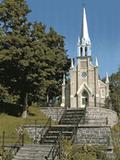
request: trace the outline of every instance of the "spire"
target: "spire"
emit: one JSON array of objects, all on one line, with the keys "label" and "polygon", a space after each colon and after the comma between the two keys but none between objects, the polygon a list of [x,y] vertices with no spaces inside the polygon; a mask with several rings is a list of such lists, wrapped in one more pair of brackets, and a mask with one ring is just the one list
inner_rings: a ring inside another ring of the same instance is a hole
[{"label": "spire", "polygon": [[89,36],[88,28],[87,21],[86,12],[85,8],[83,8],[83,12],[82,25],[81,35],[80,42],[81,52],[81,56],[91,56],[91,42]]},{"label": "spire", "polygon": [[98,67],[99,66],[97,56],[96,59],[96,67]]},{"label": "spire", "polygon": [[71,58],[71,65],[70,69],[73,69],[74,67],[73,58]]},{"label": "spire", "polygon": [[91,44],[89,36],[88,27],[87,23],[86,12],[85,8],[83,8],[83,13],[82,26],[81,39],[81,41],[82,43]]},{"label": "spire", "polygon": [[106,74],[106,83],[109,83],[109,77],[107,71]]},{"label": "spire", "polygon": [[77,52],[79,58],[81,56],[80,49],[80,37],[78,37],[77,48]]}]

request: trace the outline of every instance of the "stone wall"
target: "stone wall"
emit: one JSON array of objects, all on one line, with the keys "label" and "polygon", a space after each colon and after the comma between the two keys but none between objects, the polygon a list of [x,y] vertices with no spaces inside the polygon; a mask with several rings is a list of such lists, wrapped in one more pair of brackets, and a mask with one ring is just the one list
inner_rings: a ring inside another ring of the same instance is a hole
[{"label": "stone wall", "polygon": [[116,124],[117,124],[118,120],[117,113],[115,111],[108,109],[97,107],[88,107],[86,111],[85,124],[94,125],[108,125],[112,127],[113,126]]},{"label": "stone wall", "polygon": [[[113,127],[116,123],[117,125],[118,119],[116,112],[112,110],[99,107],[88,107],[86,111],[85,124],[88,125],[93,125],[97,126],[95,125],[101,126],[108,125],[112,127],[112,125]],[[64,108],[56,107],[57,108],[53,107],[45,107],[47,108],[43,107],[45,108],[41,108],[41,110],[45,115],[46,113],[47,117],[51,117],[53,120],[58,121],[59,121],[64,111]]]},{"label": "stone wall", "polygon": [[111,130],[109,126],[87,126],[83,125],[85,126],[79,126],[77,133],[76,142],[77,143],[81,144],[100,145],[111,146],[112,148],[112,143]]},{"label": "stone wall", "polygon": [[51,120],[59,121],[62,115],[63,115],[64,109],[65,108],[57,107],[44,107],[39,109],[42,111],[46,116],[47,114],[47,117],[51,117],[53,119]]},{"label": "stone wall", "polygon": [[35,125],[37,126],[31,125],[24,125],[24,129],[28,132],[29,137],[33,140],[35,140],[35,136],[38,137],[39,137],[39,134],[43,128],[44,125]]},{"label": "stone wall", "polygon": [[[82,125],[78,127],[77,134],[76,138],[75,143],[83,145],[85,144],[96,145],[104,145],[110,148],[112,148],[112,143],[111,130],[109,126],[100,126]],[[36,130],[34,125],[26,125],[23,127],[27,130],[29,137],[33,140],[35,140],[35,135],[38,141],[41,139],[39,139],[40,134],[39,134],[41,131],[43,127],[43,125],[37,125],[36,128]]]}]

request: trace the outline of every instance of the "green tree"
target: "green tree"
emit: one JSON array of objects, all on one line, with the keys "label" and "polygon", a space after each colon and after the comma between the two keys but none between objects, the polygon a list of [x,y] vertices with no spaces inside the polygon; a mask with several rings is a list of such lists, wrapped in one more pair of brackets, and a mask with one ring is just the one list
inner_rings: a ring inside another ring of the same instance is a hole
[{"label": "green tree", "polygon": [[49,98],[47,99],[51,99],[54,97],[61,95],[61,87],[63,75],[63,73],[67,72],[67,71],[69,67],[69,61],[67,56],[66,51],[64,48],[64,37],[55,32],[53,28],[49,28],[51,29],[47,32],[46,33],[46,28],[43,24],[35,22],[33,25],[32,33],[31,35],[34,40],[34,45],[31,47],[33,47],[35,52],[39,53],[40,57],[39,61],[40,63],[39,70],[40,68],[42,73],[43,72],[42,78],[43,80],[43,85],[41,86],[45,86],[42,89],[42,95],[39,91],[38,98],[40,100],[46,101],[48,96]]},{"label": "green tree", "polygon": [[120,112],[120,70],[119,68],[118,72],[115,73],[111,75],[110,80],[110,96],[113,109],[118,113],[119,116]]},{"label": "green tree", "polygon": [[[46,41],[47,47],[49,47],[52,51],[53,54],[50,58],[53,60],[49,63],[53,62],[52,63],[52,67],[53,70],[52,74],[48,77],[47,78],[49,84],[50,82],[50,85],[48,85],[47,92],[48,95],[51,100],[53,97],[57,97],[57,96],[61,95],[61,86],[63,78],[63,74],[65,74],[68,70],[70,66],[70,62],[68,58],[66,53],[64,41],[64,37],[60,35],[51,27],[47,35],[47,37]],[[49,65],[50,66],[51,64],[49,64]]]},{"label": "green tree", "polygon": [[112,135],[114,147],[114,151],[116,155],[116,156],[115,160],[119,160],[120,158],[120,117],[118,123],[118,124],[113,127],[112,130]]},{"label": "green tree", "polygon": [[1,83],[2,84],[10,90],[8,91],[15,95],[19,95],[20,101],[25,101],[21,103],[25,106],[24,107],[25,109],[27,105],[27,101],[28,89],[30,87],[30,83],[27,76],[28,75],[29,65],[28,59],[29,59],[31,51],[30,47],[31,41],[29,37],[30,31],[30,24],[27,20],[26,16],[30,11],[25,1],[23,0],[17,0],[19,1],[11,0],[4,0],[0,5],[0,20],[3,32],[3,36],[0,40],[0,63]]},{"label": "green tree", "polygon": [[0,6],[0,16],[1,30],[0,35],[1,33],[0,42],[0,74],[1,78],[0,80],[0,84],[6,88],[8,93],[17,97],[16,102],[23,105],[23,110],[26,111],[28,106],[28,102],[33,101],[37,101],[39,100],[46,101],[48,95],[50,99],[54,96],[58,96],[60,94],[60,90],[61,86],[63,73],[66,72],[69,66],[68,61],[64,47],[64,38],[56,32],[51,28],[49,32],[46,32],[46,27],[41,23],[36,22],[32,24],[27,20],[27,15],[30,11],[27,5],[25,0],[3,0]]}]

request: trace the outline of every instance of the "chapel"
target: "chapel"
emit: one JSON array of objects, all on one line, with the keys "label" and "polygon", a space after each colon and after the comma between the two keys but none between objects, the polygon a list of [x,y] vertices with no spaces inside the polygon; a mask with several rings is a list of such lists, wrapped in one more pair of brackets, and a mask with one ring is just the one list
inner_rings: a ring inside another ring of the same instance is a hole
[{"label": "chapel", "polygon": [[69,72],[69,78],[66,78],[65,74],[63,77],[62,92],[62,100],[61,107],[76,108],[95,107],[103,107],[105,104],[105,99],[110,96],[109,95],[109,80],[107,72],[106,75],[106,81],[104,82],[100,79],[99,72],[99,66],[97,58],[95,64],[93,64],[92,57],[93,59],[91,50],[92,46],[91,41],[89,36],[87,20],[85,7],[84,9],[83,7],[83,13],[81,31],[81,35],[78,39],[77,46],[77,54],[76,63],[75,65],[73,59],[71,59],[71,66]]}]

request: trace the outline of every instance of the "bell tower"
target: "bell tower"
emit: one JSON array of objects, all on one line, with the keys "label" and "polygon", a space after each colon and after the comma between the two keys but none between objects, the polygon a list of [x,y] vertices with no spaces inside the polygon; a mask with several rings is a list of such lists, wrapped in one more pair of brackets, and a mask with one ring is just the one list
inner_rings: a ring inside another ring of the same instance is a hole
[{"label": "bell tower", "polygon": [[[89,36],[87,20],[85,7],[84,9],[83,7],[83,12],[81,30],[81,35],[82,36],[78,37],[77,48],[77,58],[76,75],[76,93],[77,108],[82,107],[86,107],[84,106],[88,105],[91,100],[91,92],[89,87],[90,85],[90,75],[91,77],[90,69],[91,57],[91,41]],[[81,87],[81,91],[80,89]]]},{"label": "bell tower", "polygon": [[83,12],[82,25],[81,32],[81,36],[82,37],[78,38],[78,45],[77,43],[78,49],[78,57],[81,57],[79,56],[83,57],[87,56],[91,56],[91,41],[89,35],[87,21],[86,12],[85,8],[83,8]]}]

